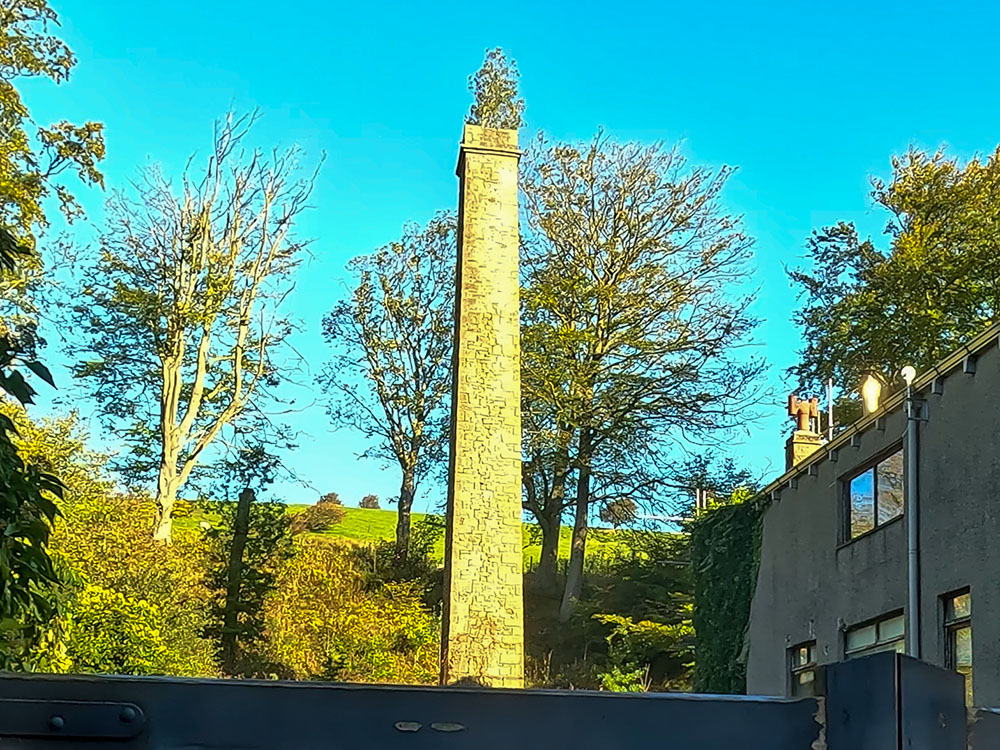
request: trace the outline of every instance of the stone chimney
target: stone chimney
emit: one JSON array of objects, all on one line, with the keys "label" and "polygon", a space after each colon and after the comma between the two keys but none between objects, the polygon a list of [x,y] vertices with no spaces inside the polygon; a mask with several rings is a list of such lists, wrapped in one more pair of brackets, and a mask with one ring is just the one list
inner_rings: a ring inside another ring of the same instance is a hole
[{"label": "stone chimney", "polygon": [[451,449],[448,492],[441,682],[514,688],[522,687],[524,663],[522,586],[521,459],[519,313],[518,151],[517,131],[492,129],[466,124],[460,150],[458,174],[460,180]]},{"label": "stone chimney", "polygon": [[819,431],[819,409],[818,398],[814,397],[808,400],[801,400],[794,394],[789,396],[788,405],[788,414],[796,421],[796,428],[786,443],[786,470],[790,469],[816,451],[822,444],[822,437]]}]

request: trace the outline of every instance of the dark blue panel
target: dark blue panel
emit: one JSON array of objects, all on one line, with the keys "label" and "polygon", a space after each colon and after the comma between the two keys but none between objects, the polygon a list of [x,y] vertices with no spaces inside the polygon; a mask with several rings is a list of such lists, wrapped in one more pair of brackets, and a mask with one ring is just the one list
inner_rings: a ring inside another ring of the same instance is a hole
[{"label": "dark blue panel", "polygon": [[998,750],[1000,746],[1000,713],[995,709],[980,709],[973,714],[969,731],[969,750]]},{"label": "dark blue panel", "polygon": [[[723,696],[660,695],[630,695],[576,691],[515,691],[459,688],[430,688],[301,683],[225,681],[191,681],[161,678],[6,676],[0,678],[0,699],[121,702],[137,705],[146,723],[137,739],[87,740],[88,750],[129,750],[133,748],[221,750],[295,750],[372,748],[509,750],[523,748],[617,750],[652,748],[695,750],[732,750],[736,748],[778,750],[810,750],[820,735],[816,699],[788,700]],[[0,726],[2,745],[26,750],[73,746],[65,740],[10,735],[13,730]]]},{"label": "dark blue panel", "polygon": [[898,705],[896,687],[896,653],[881,653],[869,657],[826,666],[825,671],[827,742],[830,750],[898,750]]},{"label": "dark blue panel", "polygon": [[961,675],[906,656],[900,656],[898,661],[901,711],[901,747],[907,750],[939,750],[943,748],[961,748],[965,747],[967,715],[964,699],[964,683]]}]

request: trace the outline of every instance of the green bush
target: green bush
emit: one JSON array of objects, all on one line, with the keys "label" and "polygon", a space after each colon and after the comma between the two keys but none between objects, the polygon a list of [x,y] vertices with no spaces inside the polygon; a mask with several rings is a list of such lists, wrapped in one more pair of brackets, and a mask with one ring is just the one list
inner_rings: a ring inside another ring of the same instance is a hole
[{"label": "green bush", "polygon": [[331,539],[300,537],[295,556],[284,566],[275,589],[265,607],[267,642],[271,661],[285,665],[296,678],[367,682],[410,683],[434,683],[438,674],[438,621],[422,607],[420,582],[400,582],[371,585],[354,565],[355,559],[351,551]]},{"label": "green bush", "polygon": [[175,502],[172,513],[172,518],[188,518],[192,516],[194,509],[194,503],[183,499],[178,498]]},{"label": "green bush", "polygon": [[[611,614],[597,614],[594,619],[612,628],[606,639],[608,645],[607,666],[598,672],[598,678],[603,689],[621,692],[648,691],[652,682],[651,665],[662,656],[680,660],[689,669],[694,637],[694,633],[690,618],[674,623],[665,623],[646,620],[635,622],[629,617]],[[690,617],[691,608],[688,604],[683,611]]]},{"label": "green bush", "polygon": [[100,586],[86,585],[64,608],[37,657],[39,663],[45,665],[45,671],[134,675],[172,674],[179,669],[160,629],[163,617],[158,608],[146,601],[134,599]]},{"label": "green bush", "polygon": [[[63,517],[57,521],[49,543],[53,556],[60,560],[60,579],[77,577],[83,582],[70,587],[72,595],[86,583],[115,592],[130,600],[149,602],[160,617],[158,627],[171,654],[170,662],[180,675],[216,675],[211,643],[200,637],[207,613],[208,592],[203,580],[202,544],[196,531],[176,529],[172,546],[155,543],[152,539],[154,508],[151,498],[119,494],[105,471],[108,457],[85,449],[87,437],[73,414],[55,419],[32,421],[22,409],[1,403],[0,410],[16,423],[18,452],[30,463],[58,474],[65,485],[64,498],[58,503]],[[73,597],[64,591],[60,593],[64,604]],[[50,646],[53,635],[50,631],[46,636]]]},{"label": "green bush", "polygon": [[[274,590],[282,565],[294,554],[287,508],[282,502],[253,500],[248,507],[247,528],[236,602],[227,602],[231,555],[234,541],[238,503],[229,502],[219,503],[219,523],[206,533],[206,581],[211,593],[209,619],[204,632],[215,644],[221,667],[228,675],[261,677],[276,673],[276,669],[263,654],[265,622],[264,611],[265,602]],[[235,632],[226,630],[227,604],[235,608]],[[235,641],[228,639],[231,634],[235,636]]]}]

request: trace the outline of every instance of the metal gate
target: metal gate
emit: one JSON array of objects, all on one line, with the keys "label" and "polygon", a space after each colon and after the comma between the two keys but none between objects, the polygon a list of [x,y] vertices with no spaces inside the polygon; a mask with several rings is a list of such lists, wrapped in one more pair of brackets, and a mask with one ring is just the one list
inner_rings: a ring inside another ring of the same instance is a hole
[{"label": "metal gate", "polygon": [[[306,750],[329,748],[520,750],[526,748],[597,750],[639,749],[730,750],[753,748],[776,750],[958,750],[966,748],[966,717],[961,676],[896,654],[883,654],[826,668],[820,678],[824,696],[797,699],[677,694],[618,694],[601,692],[405,687],[343,684],[96,676],[6,675],[0,678],[0,746],[30,750],[77,747],[99,750]],[[982,749],[991,747],[986,720],[977,724]]]}]

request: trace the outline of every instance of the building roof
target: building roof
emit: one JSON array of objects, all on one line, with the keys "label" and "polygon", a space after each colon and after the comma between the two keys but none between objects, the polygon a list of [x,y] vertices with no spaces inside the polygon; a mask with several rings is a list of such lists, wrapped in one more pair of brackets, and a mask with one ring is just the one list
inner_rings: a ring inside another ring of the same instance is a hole
[{"label": "building roof", "polygon": [[[789,486],[791,480],[805,473],[809,466],[827,458],[829,454],[850,443],[853,436],[862,433],[874,425],[881,418],[902,406],[906,396],[905,390],[901,390],[886,398],[876,411],[860,418],[806,458],[789,469],[761,491],[760,495],[772,497]],[[974,372],[975,360],[978,354],[991,346],[996,346],[1000,337],[1000,321],[991,326],[917,377],[912,386],[916,394],[928,388],[938,379],[961,367],[967,372]]]}]

